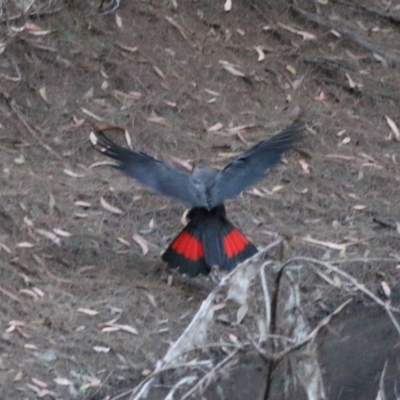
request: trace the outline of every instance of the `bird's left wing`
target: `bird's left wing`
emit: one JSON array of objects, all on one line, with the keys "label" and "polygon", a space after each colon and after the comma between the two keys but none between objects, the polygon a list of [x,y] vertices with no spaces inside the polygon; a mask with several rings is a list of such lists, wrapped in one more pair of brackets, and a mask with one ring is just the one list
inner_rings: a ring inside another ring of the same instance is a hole
[{"label": "bird's left wing", "polygon": [[156,159],[141,152],[136,152],[120,146],[111,141],[101,130],[94,126],[93,127],[96,133],[95,137],[91,136],[91,140],[96,149],[101,153],[113,159],[117,162],[117,168],[127,175],[135,179],[143,185],[158,193],[175,198],[192,206],[199,207],[207,207],[205,196],[192,181],[190,175],[183,173],[161,161]]},{"label": "bird's left wing", "polygon": [[224,200],[234,197],[241,193],[244,189],[262,179],[271,168],[280,161],[281,157],[285,152],[289,151],[300,138],[304,126],[300,123],[294,123],[269,139],[263,140],[240,155],[237,158],[218,173],[215,184],[212,189],[211,194],[211,206],[215,206],[224,202]]}]

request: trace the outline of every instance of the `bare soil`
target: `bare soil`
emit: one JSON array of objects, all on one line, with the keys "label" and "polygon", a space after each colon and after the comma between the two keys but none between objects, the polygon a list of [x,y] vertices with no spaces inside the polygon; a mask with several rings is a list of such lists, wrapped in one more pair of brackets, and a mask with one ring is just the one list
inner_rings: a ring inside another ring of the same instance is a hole
[{"label": "bare soil", "polygon": [[[170,2],[123,1],[114,13],[98,14],[99,1],[70,2],[57,12],[33,18],[19,18],[2,24],[1,41],[5,47],[0,59],[0,328],[0,381],[1,399],[68,398],[97,399],[111,398],[136,385],[179,336],[214,284],[201,277],[192,280],[173,276],[161,261],[159,255],[179,229],[185,206],[150,193],[107,166],[94,164],[105,160],[92,147],[88,139],[91,130],[86,121],[127,129],[133,147],[177,165],[202,159],[222,168],[230,157],[289,124],[303,111],[307,134],[299,149],[257,186],[226,205],[229,217],[257,246],[266,246],[279,234],[288,239],[289,254],[325,259],[366,257],[398,260],[400,266],[400,143],[387,118],[400,125],[400,8],[393,3],[392,9],[384,9],[384,3],[331,1],[327,5],[299,2],[299,8],[332,24],[337,30],[307,17],[286,1],[270,2],[234,0],[232,10],[225,13],[222,2],[204,1],[179,1],[176,10]],[[343,268],[384,299],[389,286],[393,304],[399,301],[400,268],[393,262],[374,261],[344,264]],[[304,271],[301,285],[311,321],[317,321],[337,306],[343,297],[355,295],[360,308],[369,304],[362,296],[341,291]],[[107,133],[116,141],[127,146],[125,134],[119,128]],[[110,330],[107,322],[117,318],[117,323],[137,330]],[[303,240],[309,238],[338,245],[348,244],[344,252],[339,246],[318,245]],[[124,213],[112,213],[101,205],[101,198]],[[134,233],[146,241],[145,252],[133,238]],[[362,6],[380,13],[391,13],[392,19],[367,12]],[[374,45],[374,52],[364,47],[365,40]],[[342,25],[353,32],[353,36],[339,29]]]}]

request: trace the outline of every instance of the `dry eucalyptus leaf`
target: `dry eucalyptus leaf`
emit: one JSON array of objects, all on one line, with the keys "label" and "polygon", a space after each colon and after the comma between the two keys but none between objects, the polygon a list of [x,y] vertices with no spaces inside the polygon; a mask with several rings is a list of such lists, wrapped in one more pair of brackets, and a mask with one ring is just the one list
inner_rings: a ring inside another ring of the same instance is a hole
[{"label": "dry eucalyptus leaf", "polygon": [[309,168],[309,164],[303,159],[299,159],[298,161],[302,169],[305,174],[309,174],[310,172]]},{"label": "dry eucalyptus leaf", "polygon": [[286,65],[286,70],[289,71],[292,75],[296,75],[297,71],[296,71],[295,67],[289,64],[290,65]]},{"label": "dry eucalyptus leaf", "polygon": [[23,155],[22,154],[13,160],[15,164],[20,165],[24,164],[25,163],[25,159]]},{"label": "dry eucalyptus leaf", "polygon": [[122,19],[118,13],[116,13],[115,16],[116,22],[116,26],[117,24],[118,28],[122,29],[123,27]]},{"label": "dry eucalyptus leaf", "polygon": [[84,208],[89,208],[93,205],[91,203],[83,201],[76,201],[74,204],[77,206]]},{"label": "dry eucalyptus leaf", "polygon": [[347,137],[343,139],[341,143],[343,144],[347,144],[350,143],[351,139],[350,137]]},{"label": "dry eucalyptus leaf", "polygon": [[354,208],[353,209],[361,211],[359,210],[363,210],[368,206],[364,205],[356,205],[352,207]]},{"label": "dry eucalyptus leaf", "polygon": [[382,281],[381,284],[382,289],[384,293],[387,298],[390,298],[391,294],[391,290],[387,282],[386,281]]},{"label": "dry eucalyptus leaf", "polygon": [[99,346],[93,346],[93,350],[99,353],[108,353],[111,349],[109,347]]},{"label": "dry eucalyptus leaf", "polygon": [[394,134],[397,141],[400,141],[400,132],[396,124],[389,116],[385,116],[387,122],[393,133]]},{"label": "dry eucalyptus leaf", "polygon": [[114,206],[109,203],[102,197],[100,198],[100,202],[103,208],[115,214],[124,214],[124,212],[120,209]]},{"label": "dry eucalyptus leaf", "polygon": [[49,102],[46,91],[46,87],[45,86],[39,89],[39,93],[43,100],[48,104],[49,104]]},{"label": "dry eucalyptus leaf", "polygon": [[128,131],[126,129],[125,131],[125,138],[128,146],[131,150],[133,149],[132,146],[132,142],[131,137]]},{"label": "dry eucalyptus leaf", "polygon": [[147,240],[145,239],[140,235],[135,233],[132,237],[133,239],[141,248],[143,255],[145,255],[148,253],[149,249]]},{"label": "dry eucalyptus leaf", "polygon": [[223,65],[223,68],[230,73],[235,76],[241,77],[245,77],[246,75],[242,72],[233,66],[229,64],[225,64],[227,65]]},{"label": "dry eucalyptus leaf", "polygon": [[261,46],[254,46],[254,48],[256,51],[258,55],[258,57],[257,61],[259,62],[265,60],[265,54]]},{"label": "dry eucalyptus leaf", "polygon": [[42,229],[36,229],[36,232],[40,235],[48,239],[57,244],[58,244],[61,242],[59,238],[55,233]]},{"label": "dry eucalyptus leaf", "polygon": [[53,231],[56,235],[63,237],[70,237],[71,235],[72,234],[64,230],[58,228],[54,228]]},{"label": "dry eucalyptus leaf", "polygon": [[33,244],[29,242],[21,242],[17,244],[16,247],[21,248],[30,248],[34,247],[34,244]]},{"label": "dry eucalyptus leaf", "polygon": [[224,5],[224,10],[227,12],[231,10],[232,6],[232,0],[226,0],[225,4]]},{"label": "dry eucalyptus leaf", "polygon": [[71,177],[77,178],[81,178],[85,176],[83,174],[79,174],[75,172],[68,169],[63,169],[63,172],[67,175]]},{"label": "dry eucalyptus leaf", "polygon": [[33,227],[34,225],[32,220],[31,220],[26,216],[24,216],[23,221],[28,227]]},{"label": "dry eucalyptus leaf", "polygon": [[117,237],[116,239],[121,243],[129,247],[132,245],[126,240],[121,237]]},{"label": "dry eucalyptus leaf", "polygon": [[302,40],[315,40],[316,38],[316,36],[308,32],[295,29],[281,23],[278,23],[279,26],[284,29],[290,32],[300,36],[304,39]]},{"label": "dry eucalyptus leaf", "polygon": [[99,313],[100,312],[92,309],[84,308],[79,308],[78,307],[77,312],[87,315],[92,316],[98,315]]},{"label": "dry eucalyptus leaf", "polygon": [[207,129],[207,131],[211,133],[214,132],[221,130],[223,128],[223,124],[220,122],[219,122],[215,124],[214,125]]},{"label": "dry eucalyptus leaf", "polygon": [[161,125],[166,126],[168,126],[168,124],[165,118],[157,116],[152,116],[147,118],[147,121]]},{"label": "dry eucalyptus leaf", "polygon": [[64,386],[69,386],[73,384],[73,382],[66,378],[58,377],[53,380],[57,385]]},{"label": "dry eucalyptus leaf", "polygon": [[136,53],[138,51],[138,47],[137,46],[133,47],[122,44],[117,42],[118,43],[115,43],[117,47],[118,47],[122,50],[127,51],[125,52]]}]

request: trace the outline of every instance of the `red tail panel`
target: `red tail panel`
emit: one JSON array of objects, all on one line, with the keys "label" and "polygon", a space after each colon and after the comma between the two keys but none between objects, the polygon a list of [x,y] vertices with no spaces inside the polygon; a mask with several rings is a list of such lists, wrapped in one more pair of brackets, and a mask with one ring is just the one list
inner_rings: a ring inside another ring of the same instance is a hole
[{"label": "red tail panel", "polygon": [[204,252],[202,243],[188,232],[184,230],[174,241],[171,246],[177,253],[192,261],[196,261],[204,257]]},{"label": "red tail panel", "polygon": [[238,230],[226,219],[224,206],[220,206],[210,210],[199,208],[194,208],[188,213],[190,222],[177,236],[162,256],[162,259],[172,267],[179,268],[180,272],[187,274],[193,277],[199,274],[208,274],[211,270],[212,266],[217,265],[222,269],[229,271],[236,267],[236,265],[242,262],[257,252],[256,247]]},{"label": "red tail panel", "polygon": [[228,258],[229,259],[238,255],[245,249],[249,242],[237,229],[233,229],[230,233],[223,238],[223,244],[225,253]]}]

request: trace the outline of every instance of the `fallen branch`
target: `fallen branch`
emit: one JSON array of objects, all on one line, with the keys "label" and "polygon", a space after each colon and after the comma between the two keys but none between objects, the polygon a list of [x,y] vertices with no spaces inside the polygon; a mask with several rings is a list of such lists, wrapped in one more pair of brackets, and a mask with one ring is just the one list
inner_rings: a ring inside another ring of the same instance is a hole
[{"label": "fallen branch", "polygon": [[357,33],[346,27],[337,23],[334,23],[320,16],[303,10],[293,5],[292,6],[293,10],[304,18],[328,29],[336,31],[348,39],[362,48],[371,52],[378,55],[388,62],[391,67],[400,66],[400,58],[392,55],[382,50],[372,43],[357,34]]}]

